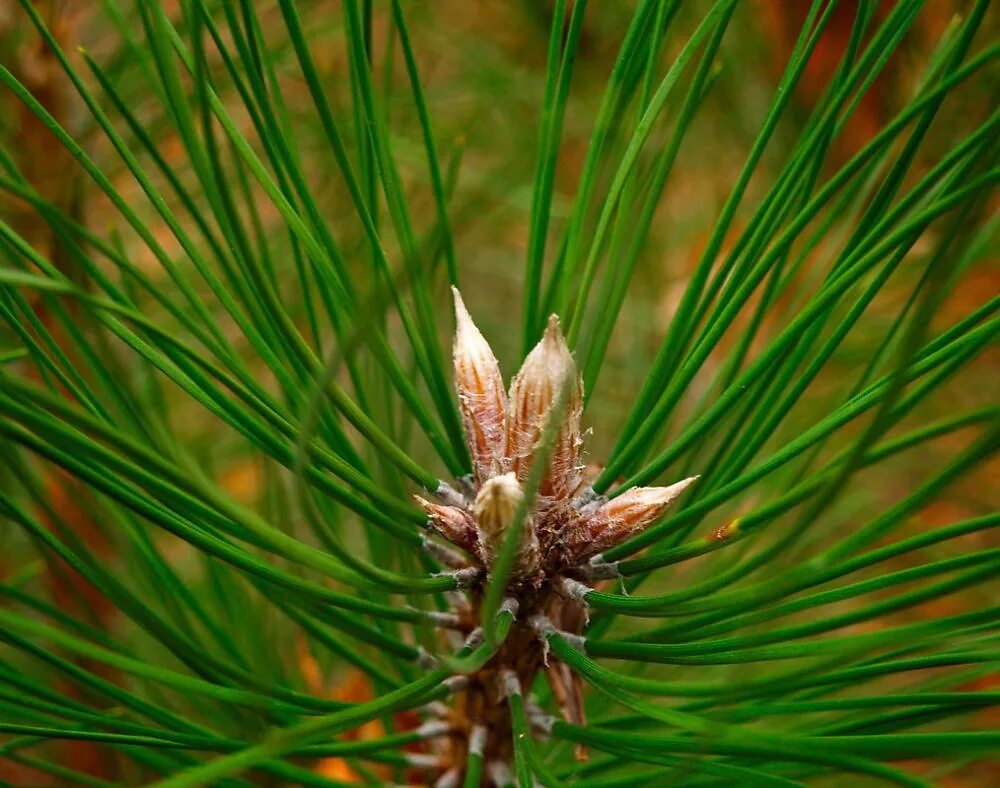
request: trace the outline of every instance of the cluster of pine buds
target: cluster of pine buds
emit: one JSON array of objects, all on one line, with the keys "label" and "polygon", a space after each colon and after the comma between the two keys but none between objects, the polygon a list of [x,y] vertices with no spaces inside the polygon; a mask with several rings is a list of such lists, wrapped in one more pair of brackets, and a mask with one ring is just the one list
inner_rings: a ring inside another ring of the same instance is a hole
[{"label": "cluster of pine buds", "polygon": [[[453,709],[451,722],[493,763],[501,767],[509,755],[510,725],[504,702],[512,676],[528,690],[543,669],[564,716],[572,722],[584,722],[579,679],[565,664],[550,664],[538,632],[552,627],[567,634],[579,634],[587,621],[582,596],[591,589],[580,581],[608,575],[600,553],[644,531],[696,478],[690,478],[667,487],[634,487],[609,500],[591,489],[582,456],[583,385],[555,314],[549,319],[546,331],[506,390],[497,359],[473,321],[456,289],[454,293],[455,310],[454,373],[465,436],[472,462],[472,476],[451,485],[442,482],[437,502],[415,499],[428,515],[430,530],[461,550],[460,554],[432,541],[427,547],[446,560],[467,583],[472,605],[465,611],[470,631],[477,624],[482,593],[508,537],[518,539],[507,579],[506,596],[519,619],[504,646],[485,668],[471,677]],[[460,773],[463,747],[456,747],[450,774]]]}]

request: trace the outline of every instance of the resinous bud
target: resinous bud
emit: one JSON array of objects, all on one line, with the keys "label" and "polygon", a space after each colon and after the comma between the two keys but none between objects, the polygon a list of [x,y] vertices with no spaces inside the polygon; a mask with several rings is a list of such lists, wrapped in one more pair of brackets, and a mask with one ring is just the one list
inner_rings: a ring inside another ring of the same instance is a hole
[{"label": "resinous bud", "polygon": [[472,320],[457,288],[453,288],[456,323],[453,357],[456,385],[465,436],[472,461],[474,479],[477,487],[490,477],[502,472],[505,443],[506,398],[499,364],[490,347]]},{"label": "resinous bud", "polygon": [[560,421],[547,468],[538,489],[540,496],[560,499],[569,497],[580,484],[580,448],[582,444],[580,421],[583,404],[583,388],[572,356],[560,329],[558,318],[553,315],[541,340],[527,356],[520,370],[512,381],[509,396],[507,434],[507,452],[513,472],[522,483],[527,479],[549,417],[556,405],[561,405],[561,411],[555,414]]}]

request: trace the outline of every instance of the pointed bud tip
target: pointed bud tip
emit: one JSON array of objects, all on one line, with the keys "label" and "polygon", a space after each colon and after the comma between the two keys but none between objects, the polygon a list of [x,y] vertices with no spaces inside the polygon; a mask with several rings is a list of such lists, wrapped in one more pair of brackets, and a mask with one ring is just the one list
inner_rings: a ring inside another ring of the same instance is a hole
[{"label": "pointed bud tip", "polygon": [[571,362],[572,356],[561,330],[559,316],[553,313],[548,320],[545,332],[542,337],[527,355],[522,365],[521,372],[533,362],[537,362],[546,359],[545,364],[551,363],[552,355],[564,356]]},{"label": "pointed bud tip", "polygon": [[668,486],[662,487],[632,488],[646,494],[654,499],[658,499],[665,503],[671,502],[679,496],[692,484],[700,477],[698,476],[693,476],[680,481]]},{"label": "pointed bud tip", "polygon": [[676,490],[678,494],[687,488],[700,478],[700,475],[696,475],[684,479],[669,486],[668,489]]},{"label": "pointed bud tip", "polygon": [[508,472],[491,478],[483,483],[480,493],[480,497],[492,497],[496,498],[505,497],[516,496],[521,493],[521,486],[517,479],[516,474],[512,472]]},{"label": "pointed bud tip", "polygon": [[469,312],[459,291],[456,287],[452,286],[456,324],[455,342],[465,345],[467,349],[475,347],[477,352],[486,353],[495,365],[495,359],[489,346]]},{"label": "pointed bud tip", "polygon": [[549,317],[544,334],[525,359],[525,366],[531,360],[547,359],[544,363],[551,364],[554,357],[563,357],[568,363],[572,363],[572,356],[562,331],[559,317],[554,313]]},{"label": "pointed bud tip", "polygon": [[547,325],[542,339],[542,343],[558,346],[560,349],[566,347],[566,343],[561,328],[560,320],[557,314],[553,313],[548,319]]},{"label": "pointed bud tip", "polygon": [[465,321],[471,321],[471,317],[468,312],[460,292],[456,286],[452,285],[451,288],[456,318],[457,322],[461,323]]}]

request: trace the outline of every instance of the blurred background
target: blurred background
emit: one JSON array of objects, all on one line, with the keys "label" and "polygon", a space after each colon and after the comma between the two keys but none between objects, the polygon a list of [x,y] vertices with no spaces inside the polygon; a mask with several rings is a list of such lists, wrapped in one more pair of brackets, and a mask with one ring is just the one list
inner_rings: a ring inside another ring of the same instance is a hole
[{"label": "blurred background", "polygon": [[[404,3],[446,181],[455,247],[465,300],[508,373],[516,368],[519,355],[522,281],[552,6],[548,0],[437,0]],[[710,93],[682,147],[659,206],[585,417],[591,462],[600,464],[611,448],[769,106],[808,7],[804,0],[747,0],[731,22]],[[35,4],[83,74],[90,78],[79,47],[101,64],[181,182],[195,183],[183,147],[149,87],[144,65],[120,47],[124,32],[137,28],[129,4],[94,0],[39,0]],[[151,254],[47,130],[8,92],[0,91],[0,142],[32,187],[63,211],[146,266],[149,276],[171,286]],[[0,58],[77,140],[155,228],[152,210],[15,0],[0,0]],[[559,156],[551,237],[556,238],[568,216],[600,100],[635,4],[629,0],[591,1],[583,30]],[[370,276],[364,240],[275,9],[263,0],[255,3],[276,62],[278,80],[316,198],[361,281]],[[911,98],[937,39],[970,4],[956,0],[928,0],[913,29],[865,98],[826,162],[831,173],[874,135]],[[421,140],[387,3],[373,2],[371,54],[382,104],[417,227],[431,228],[435,210]],[[162,407],[178,437],[233,495],[264,510],[271,469],[247,443],[179,393],[165,387]],[[844,397],[911,291],[921,266],[912,264],[891,281],[774,438],[780,444]],[[733,236],[771,182],[846,48],[858,3],[843,0],[823,37],[734,223]],[[340,3],[303,0],[298,5],[323,81],[356,156],[361,155],[348,108],[351,100]],[[0,576],[47,584],[59,605],[73,614],[114,628],[116,612],[69,572],[46,573],[18,533],[0,532]],[[915,451],[866,472],[837,514],[837,527],[882,509],[916,486],[931,459]],[[978,81],[944,105],[910,177],[917,178],[997,101],[995,81]],[[984,463],[907,526],[906,533],[995,510],[1000,464]],[[998,400],[997,348],[963,371],[912,417],[913,425]],[[1000,278],[995,249],[986,249],[966,271],[936,317],[935,331],[947,327],[998,293]],[[5,190],[0,193],[0,214],[46,257],[72,275],[72,263],[47,226],[25,202]],[[79,503],[72,481],[50,469],[51,504],[98,553],[115,562],[114,546]],[[280,272],[294,266],[284,225],[269,202],[261,198],[255,223]],[[345,670],[330,678],[316,673],[317,689],[345,699],[362,699],[369,690],[360,676]],[[669,54],[680,50],[706,4],[686,3],[668,40]],[[210,62],[223,98],[247,130],[251,125],[217,55]],[[104,769],[91,747],[79,743],[61,745],[73,767],[100,775]],[[711,394],[718,361],[709,361],[684,400],[691,409]],[[43,779],[26,767],[0,758],[0,779],[19,786]],[[783,326],[796,304],[794,292],[769,313],[761,341]],[[964,603],[954,596],[898,614],[902,618],[941,615]],[[1000,773],[954,772],[942,784],[996,786]],[[967,443],[968,436],[959,431],[930,446],[943,457]],[[163,535],[163,550],[182,567],[189,558],[187,545]],[[746,496],[719,514],[719,525],[759,502]],[[171,233],[164,227],[159,240],[181,265],[188,265]],[[429,230],[423,239],[430,265],[442,265],[437,240]],[[747,321],[737,321],[717,351],[721,360]],[[670,588],[688,582],[683,572],[704,570],[700,563],[668,579]],[[834,250],[821,243],[813,252],[819,265]],[[450,344],[450,317],[441,316],[443,346]],[[150,302],[150,316],[168,326],[171,319]],[[347,766],[331,762],[330,773],[350,778]],[[288,307],[305,327],[304,307],[291,302]],[[0,328],[0,353],[15,341]],[[413,452],[433,463],[429,448],[417,445]],[[37,316],[58,331],[38,300]],[[448,304],[442,277],[439,303],[443,316]],[[624,133],[612,141],[620,153],[628,137]],[[984,585],[967,591],[974,596],[989,593]],[[996,539],[988,530],[969,539]],[[911,255],[927,252],[923,238]],[[850,426],[833,451],[852,436]]]}]

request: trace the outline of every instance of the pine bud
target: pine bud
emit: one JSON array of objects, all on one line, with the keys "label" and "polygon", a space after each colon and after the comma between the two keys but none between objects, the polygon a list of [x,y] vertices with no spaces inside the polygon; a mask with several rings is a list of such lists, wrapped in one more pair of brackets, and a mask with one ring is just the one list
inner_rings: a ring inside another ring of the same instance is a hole
[{"label": "pine bud", "polygon": [[450,542],[470,552],[475,551],[477,546],[477,531],[471,515],[460,507],[437,504],[415,495],[414,500],[423,511],[427,513],[432,528]]},{"label": "pine bud", "polygon": [[489,345],[473,322],[457,289],[453,287],[456,327],[453,353],[455,380],[466,440],[472,460],[474,476],[477,487],[490,477],[503,471],[506,399],[499,365]]},{"label": "pine bud", "polygon": [[554,443],[548,469],[541,482],[538,492],[542,497],[567,498],[576,490],[581,480],[580,455],[581,439],[580,424],[583,402],[583,388],[571,354],[560,330],[558,318],[552,315],[543,338],[527,356],[520,370],[512,381],[510,390],[507,437],[507,454],[518,480],[524,482],[532,465],[535,452],[553,406],[558,403],[564,386],[568,386],[559,431]]},{"label": "pine bud", "polygon": [[659,518],[672,502],[676,500],[684,490],[699,477],[695,476],[666,487],[635,487],[604,503],[586,518],[584,525],[573,533],[574,543],[570,547],[575,559],[579,561],[603,551],[639,534]]},{"label": "pine bud", "polygon": [[[473,511],[479,534],[480,556],[487,567],[492,566],[504,542],[507,533],[524,498],[523,489],[513,473],[508,473],[488,479],[482,486],[475,500]],[[538,539],[530,518],[523,526],[518,557],[513,575],[521,578],[535,572],[540,564]]]}]

